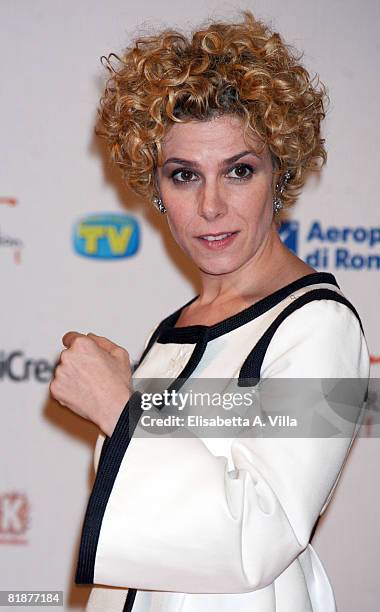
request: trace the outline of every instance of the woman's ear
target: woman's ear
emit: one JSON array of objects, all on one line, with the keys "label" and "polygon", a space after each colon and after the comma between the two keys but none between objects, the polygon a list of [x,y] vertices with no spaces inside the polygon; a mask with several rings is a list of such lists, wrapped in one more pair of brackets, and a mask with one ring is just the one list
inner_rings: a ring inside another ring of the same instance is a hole
[{"label": "woman's ear", "polygon": [[272,163],[273,172],[272,179],[272,188],[273,194],[274,194],[276,190],[276,186],[279,180],[281,174],[280,167],[280,161],[276,155],[271,151],[270,150],[270,154]]},{"label": "woman's ear", "polygon": [[157,166],[153,167],[152,176],[151,196],[151,197],[155,196],[155,195],[159,197],[160,192],[158,175]]}]

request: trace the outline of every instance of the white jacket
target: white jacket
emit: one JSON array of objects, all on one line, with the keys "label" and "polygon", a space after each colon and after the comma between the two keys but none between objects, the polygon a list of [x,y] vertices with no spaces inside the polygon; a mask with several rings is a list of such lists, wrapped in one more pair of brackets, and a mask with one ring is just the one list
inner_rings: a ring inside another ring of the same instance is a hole
[{"label": "white jacket", "polygon": [[238,379],[258,376],[263,381],[274,379],[315,379],[317,383],[303,393],[301,401],[307,419],[312,406],[326,404],[324,383],[329,379],[348,379],[354,382],[349,419],[344,418],[347,435],[333,437],[205,437],[182,437],[142,434],[140,428],[139,392],[135,393],[123,412],[111,437],[99,435],[95,451],[96,478],[84,520],[76,578],[77,584],[95,584],[85,611],[131,612],[332,612],[336,610],[333,591],[322,564],[310,543],[318,519],[328,504],[363,416],[369,377],[369,354],[360,319],[352,304],[345,298],[331,273],[317,272],[303,277],[238,313],[213,326],[173,327],[183,306],[168,317],[149,335],[141,361],[132,376],[137,385],[150,378],[195,379]]}]

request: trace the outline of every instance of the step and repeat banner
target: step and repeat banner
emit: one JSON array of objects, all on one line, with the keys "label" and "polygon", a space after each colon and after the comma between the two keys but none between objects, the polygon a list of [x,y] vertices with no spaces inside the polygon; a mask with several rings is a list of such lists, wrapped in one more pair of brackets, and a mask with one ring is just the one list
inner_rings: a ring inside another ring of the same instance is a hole
[{"label": "step and repeat banner", "polygon": [[378,306],[380,299],[380,219],[378,209],[378,116],[380,85],[377,77],[380,49],[378,42],[379,3],[375,0],[361,4],[348,0],[288,0],[264,0],[240,3],[194,0],[190,3],[81,0],[5,0],[0,4],[1,60],[0,266],[1,270],[0,387],[2,433],[0,475],[0,590],[45,590],[64,591],[64,610],[83,610],[90,588],[74,586],[74,574],[83,515],[94,478],[93,452],[98,430],[93,424],[71,413],[49,397],[49,381],[62,349],[62,335],[70,330],[100,333],[128,349],[133,362],[138,360],[148,333],[155,324],[198,292],[194,272],[170,236],[165,217],[126,188],[94,131],[97,104],[107,75],[99,57],[120,51],[137,34],[171,26],[189,30],[207,17],[232,19],[245,7],[280,31],[288,42],[304,52],[303,63],[327,85],[331,102],[324,130],[329,157],[320,179],[312,177],[287,221],[281,227],[281,237],[290,249],[316,269],[333,273],[346,296],[352,301],[361,316],[371,356],[371,409],[349,457],[331,504],[321,519],[313,543],[333,584],[339,612],[376,611],[380,595],[378,572],[380,542],[379,429],[376,384],[380,371],[380,332]]}]

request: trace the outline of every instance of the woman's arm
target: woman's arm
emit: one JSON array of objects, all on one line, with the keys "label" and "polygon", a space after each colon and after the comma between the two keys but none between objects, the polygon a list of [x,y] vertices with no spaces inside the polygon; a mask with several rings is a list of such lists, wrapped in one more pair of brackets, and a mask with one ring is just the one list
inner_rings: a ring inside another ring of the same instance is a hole
[{"label": "woman's arm", "polygon": [[[97,438],[95,446],[93,459],[95,472],[97,472],[99,462],[104,442],[108,438],[104,432],[100,431]],[[153,334],[157,330],[158,325],[154,325],[154,327],[150,330],[144,343],[142,353],[144,352]]]},{"label": "woman's arm", "polygon": [[[235,469],[229,472],[227,456],[214,456],[199,438],[128,437],[125,433],[127,407],[109,440],[97,476],[84,525],[76,582],[102,584],[123,587],[196,593],[240,593],[262,588],[271,583],[307,546],[314,525],[339,475],[351,443],[351,438],[235,438],[230,449]],[[369,359],[367,346],[357,318],[344,304],[328,300],[319,300],[305,305],[286,319],[275,333],[263,363],[262,378],[334,378],[363,379],[363,397],[369,374]],[[314,385],[308,398],[306,390],[302,398],[306,412],[317,401]],[[354,412],[358,420],[363,404],[357,400]],[[320,402],[324,401],[324,390],[320,388]]]}]

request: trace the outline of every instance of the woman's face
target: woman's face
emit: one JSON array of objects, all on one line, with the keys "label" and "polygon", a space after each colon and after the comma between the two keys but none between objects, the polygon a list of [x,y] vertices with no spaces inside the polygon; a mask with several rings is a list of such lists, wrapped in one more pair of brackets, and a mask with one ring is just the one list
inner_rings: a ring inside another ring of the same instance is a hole
[{"label": "woman's face", "polygon": [[[159,193],[166,208],[168,224],[177,243],[191,258],[201,271],[212,274],[223,274],[235,271],[257,258],[270,241],[271,232],[276,231],[273,219],[273,169],[271,156],[267,146],[263,149],[259,140],[248,146],[244,139],[242,121],[238,116],[223,116],[204,122],[195,121],[174,124],[170,129],[163,143],[163,164],[156,169]],[[231,236],[218,240],[209,240],[214,236],[234,232]]]}]

